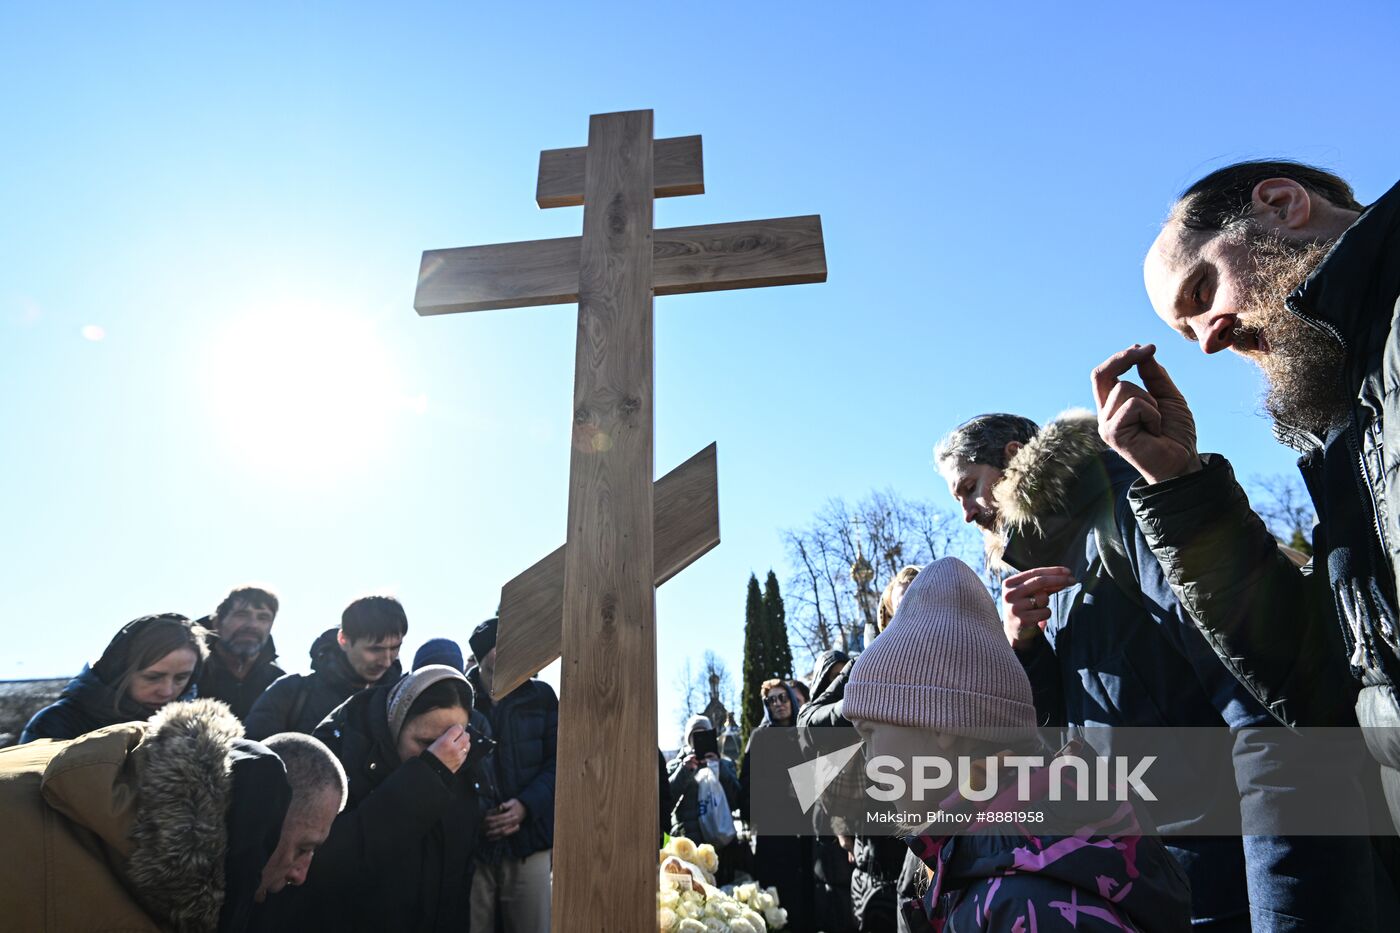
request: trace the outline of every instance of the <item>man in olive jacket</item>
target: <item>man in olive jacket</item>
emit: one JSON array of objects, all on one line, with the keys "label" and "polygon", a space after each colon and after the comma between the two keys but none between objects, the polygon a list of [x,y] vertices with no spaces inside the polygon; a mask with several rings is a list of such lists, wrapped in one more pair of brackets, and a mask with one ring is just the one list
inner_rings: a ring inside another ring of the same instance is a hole
[{"label": "man in olive jacket", "polygon": [[[324,840],[343,801],[344,777],[324,746],[301,737],[278,736],[266,746],[242,740],[239,723],[221,702],[202,699],[169,704],[148,721],[113,725],[70,740],[42,740],[0,751],[0,808],[7,825],[0,837],[0,927],[26,931],[183,931],[207,933],[247,930],[257,901],[302,881],[316,846]],[[296,764],[279,758],[278,743],[289,737]]]},{"label": "man in olive jacket", "polygon": [[[1280,438],[1300,451],[1299,463],[1317,514],[1311,574],[1301,571],[1280,553],[1222,457],[1198,454],[1191,410],[1148,344],[1121,351],[1092,374],[1102,437],[1143,475],[1129,493],[1134,515],[1173,588],[1222,660],[1277,718],[1289,725],[1348,725],[1359,720],[1380,770],[1392,821],[1400,828],[1400,718],[1396,575],[1400,560],[1400,421],[1396,390],[1400,345],[1391,329],[1400,296],[1400,186],[1364,210],[1342,178],[1299,163],[1275,161],[1235,164],[1204,177],[1181,196],[1146,259],[1144,277],[1154,308],[1165,323],[1210,354],[1228,348],[1259,365],[1267,381],[1266,406]],[[1137,366],[1141,388],[1120,378]]]}]

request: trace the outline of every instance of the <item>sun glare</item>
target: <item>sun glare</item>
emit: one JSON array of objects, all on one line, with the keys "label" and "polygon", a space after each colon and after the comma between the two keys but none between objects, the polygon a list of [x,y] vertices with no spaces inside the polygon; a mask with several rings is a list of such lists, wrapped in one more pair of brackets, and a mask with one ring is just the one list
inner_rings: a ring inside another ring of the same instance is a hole
[{"label": "sun glare", "polygon": [[221,448],[250,466],[275,473],[327,480],[360,469],[383,449],[397,419],[426,412],[427,396],[406,394],[392,358],[369,321],[347,313],[305,308],[278,308],[249,313],[235,319],[214,335],[200,367],[215,432]]}]

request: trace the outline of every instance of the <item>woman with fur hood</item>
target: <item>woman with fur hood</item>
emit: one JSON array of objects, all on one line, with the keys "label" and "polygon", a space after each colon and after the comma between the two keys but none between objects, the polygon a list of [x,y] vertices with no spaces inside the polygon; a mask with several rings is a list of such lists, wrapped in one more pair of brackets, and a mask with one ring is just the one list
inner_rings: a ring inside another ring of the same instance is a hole
[{"label": "woman with fur hood", "polygon": [[[90,731],[75,740],[40,740],[0,751],[0,809],[6,826],[0,839],[0,927],[18,931],[182,931],[204,933],[246,930],[256,897],[297,879],[290,860],[278,857],[292,791],[283,763],[270,748],[241,739],[242,727],[224,704],[210,699],[168,704],[148,722],[129,722]],[[296,849],[314,844],[329,826],[333,808]]]},{"label": "woman with fur hood", "polygon": [[87,667],[65,687],[58,700],[34,714],[20,735],[20,744],[42,738],[71,739],[114,723],[144,721],[170,701],[194,699],[195,686],[208,653],[205,630],[182,615],[170,613],[141,617],[122,627],[97,660]]},{"label": "woman with fur hood", "polygon": [[[917,835],[905,841],[928,868],[929,881],[921,902],[902,905],[907,912],[923,918],[922,928],[949,933],[968,931],[1144,931],[1182,933],[1190,928],[1189,888],[1181,869],[1156,838],[1142,835],[1136,807],[1130,802],[1108,802],[1100,818],[1063,835],[1046,834],[1044,825],[1024,828],[996,825],[988,835]],[[901,602],[890,625],[852,665],[842,709],[865,740],[867,756],[908,751],[910,737],[937,745],[944,756],[973,755],[1036,742],[1037,718],[1029,680],[1003,634],[994,603],[974,571],[953,557],[923,567]],[[1041,812],[1049,807],[1048,800],[1020,801]],[[995,799],[972,807],[1000,807],[1006,802]],[[1018,793],[1015,784],[1002,795]]]}]

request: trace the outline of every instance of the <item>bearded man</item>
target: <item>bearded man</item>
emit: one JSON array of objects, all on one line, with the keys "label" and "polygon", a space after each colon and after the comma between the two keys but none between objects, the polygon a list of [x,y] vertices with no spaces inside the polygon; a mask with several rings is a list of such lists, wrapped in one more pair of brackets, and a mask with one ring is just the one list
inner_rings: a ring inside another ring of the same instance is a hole
[{"label": "bearded man", "polygon": [[[1400,558],[1400,395],[1400,345],[1392,331],[1400,294],[1400,185],[1364,209],[1344,180],[1322,170],[1284,160],[1233,164],[1201,179],[1179,198],[1145,260],[1145,286],[1158,317],[1208,354],[1229,348],[1260,366],[1268,388],[1264,403],[1281,440],[1294,447],[1319,520],[1314,532],[1313,574],[1298,570],[1278,549],[1222,456],[1198,453],[1191,409],[1147,344],[1123,350],[1098,367],[1092,376],[1102,437],[1143,475],[1128,496],[1134,515],[1174,589],[1225,664],[1277,718],[1288,725],[1362,725],[1381,776],[1392,820],[1400,828],[1400,722],[1396,571]],[[1136,365],[1142,387],[1120,378]]]},{"label": "bearded man", "polygon": [[202,621],[210,631],[210,656],[199,681],[199,696],[223,700],[240,720],[245,719],[255,702],[272,683],[286,673],[276,663],[277,654],[270,634],[279,608],[278,597],[267,589],[253,585],[233,589],[220,603],[213,614]]}]

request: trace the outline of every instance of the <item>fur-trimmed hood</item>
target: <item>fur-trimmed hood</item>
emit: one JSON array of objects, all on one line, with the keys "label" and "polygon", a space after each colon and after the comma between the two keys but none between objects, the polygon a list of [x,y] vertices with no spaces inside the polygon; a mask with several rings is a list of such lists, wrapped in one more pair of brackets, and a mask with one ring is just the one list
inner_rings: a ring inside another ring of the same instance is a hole
[{"label": "fur-trimmed hood", "polygon": [[1108,448],[1099,436],[1096,416],[1086,409],[1070,409],[1053,419],[1015,454],[995,488],[994,493],[1001,518],[1008,530],[1021,531],[1029,527],[1040,528],[1046,516],[1068,512],[1071,502],[1071,495],[1079,480],[1080,470],[1086,461],[1099,455]]},{"label": "fur-trimmed hood", "polygon": [[1070,409],[1052,420],[1014,455],[993,491],[999,511],[996,532],[988,537],[988,563],[1014,571],[1059,564],[1068,559],[1064,550],[1076,545],[1083,523],[1095,521],[1095,510],[1111,502],[1112,485],[1110,461],[1120,462],[1099,437],[1096,415],[1085,409]]},{"label": "fur-trimmed hood", "polygon": [[227,841],[226,815],[232,794],[231,751],[243,728],[224,703],[203,699],[169,704],[147,722],[111,727],[65,744],[44,770],[42,791],[46,804],[97,836],[110,853],[107,862],[124,876],[125,886],[150,916],[163,926],[182,931],[216,931],[225,888],[224,857]]},{"label": "fur-trimmed hood", "polygon": [[147,906],[181,930],[216,930],[224,895],[224,855],[227,848],[226,816],[232,796],[233,780],[230,760],[235,740],[243,737],[242,725],[223,702],[206,699],[168,705],[149,721],[147,738],[134,753],[141,776],[138,802],[130,833],[132,848],[127,870],[132,887]]}]

